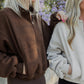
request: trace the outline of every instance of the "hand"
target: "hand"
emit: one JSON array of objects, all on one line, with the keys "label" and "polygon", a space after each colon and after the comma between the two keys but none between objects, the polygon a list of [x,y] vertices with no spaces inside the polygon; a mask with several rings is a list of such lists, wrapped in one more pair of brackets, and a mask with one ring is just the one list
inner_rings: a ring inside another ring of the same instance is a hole
[{"label": "hand", "polygon": [[71,65],[70,65],[68,73],[70,76],[72,74],[72,70]]},{"label": "hand", "polygon": [[17,74],[18,73],[22,74],[23,70],[23,63],[18,63],[16,66],[17,70]]},{"label": "hand", "polygon": [[66,21],[68,17],[65,13],[64,11],[60,11],[56,14],[56,17],[58,20],[62,20],[64,23]]}]

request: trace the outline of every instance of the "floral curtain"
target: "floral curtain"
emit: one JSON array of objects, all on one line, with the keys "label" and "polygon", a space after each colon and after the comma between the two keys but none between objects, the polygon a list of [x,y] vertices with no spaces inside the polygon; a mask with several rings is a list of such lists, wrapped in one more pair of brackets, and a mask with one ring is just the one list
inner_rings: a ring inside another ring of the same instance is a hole
[{"label": "floral curtain", "polygon": [[5,0],[0,0],[0,10],[2,8],[3,4],[2,2]]},{"label": "floral curtain", "polygon": [[49,24],[50,19],[50,15],[55,12],[62,10],[64,10],[65,12],[64,8],[65,10],[65,6],[66,0],[40,0],[40,9],[39,13],[45,21]]},{"label": "floral curtain", "polygon": [[[64,10],[65,8],[65,1],[67,0],[39,0],[40,2],[40,7],[39,7],[40,9],[39,13],[45,21],[46,21],[49,25],[50,17],[51,14],[60,10]],[[2,8],[3,4],[2,2],[5,0],[0,0],[0,10]]]}]

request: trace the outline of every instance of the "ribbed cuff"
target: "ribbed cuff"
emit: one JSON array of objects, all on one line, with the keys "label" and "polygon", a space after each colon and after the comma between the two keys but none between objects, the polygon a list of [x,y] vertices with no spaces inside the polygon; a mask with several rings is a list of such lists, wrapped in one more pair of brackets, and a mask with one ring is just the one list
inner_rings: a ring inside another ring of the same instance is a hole
[{"label": "ribbed cuff", "polygon": [[17,64],[16,68],[17,66],[17,73],[22,74],[23,72],[23,63],[18,63],[20,64]]}]

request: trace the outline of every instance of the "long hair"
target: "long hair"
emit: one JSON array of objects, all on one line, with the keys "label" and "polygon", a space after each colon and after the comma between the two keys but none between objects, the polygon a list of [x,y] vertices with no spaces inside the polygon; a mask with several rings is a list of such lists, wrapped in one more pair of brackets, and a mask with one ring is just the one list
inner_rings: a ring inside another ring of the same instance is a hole
[{"label": "long hair", "polygon": [[68,42],[71,48],[72,48],[71,45],[72,42],[75,36],[75,30],[74,30],[77,25],[78,27],[78,23],[80,15],[80,4],[82,0],[67,0],[66,3],[66,7],[65,8],[67,16],[68,14],[68,18],[66,22],[66,23],[68,26],[70,31],[69,34],[68,38]]},{"label": "long hair", "polygon": [[[25,9],[25,10],[29,10],[27,9],[28,7],[24,4],[26,4],[26,0],[22,1],[23,0],[5,0],[4,4],[4,8],[10,8],[19,15],[22,15],[20,13],[19,6]],[[38,13],[39,9],[39,0],[36,0],[34,7],[34,8]],[[30,1],[32,0],[29,0],[29,5],[30,3]]]}]

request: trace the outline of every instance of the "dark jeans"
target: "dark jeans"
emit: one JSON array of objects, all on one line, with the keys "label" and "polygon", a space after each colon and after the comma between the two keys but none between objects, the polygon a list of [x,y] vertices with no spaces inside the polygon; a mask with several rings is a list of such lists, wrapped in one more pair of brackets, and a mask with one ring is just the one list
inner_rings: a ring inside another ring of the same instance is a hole
[{"label": "dark jeans", "polygon": [[21,80],[16,78],[8,78],[8,84],[46,84],[44,76],[41,77],[41,78],[34,80],[29,80],[31,81],[27,80],[29,81],[25,80]]},{"label": "dark jeans", "polygon": [[76,83],[70,82],[63,79],[59,79],[58,84],[78,84]]}]

